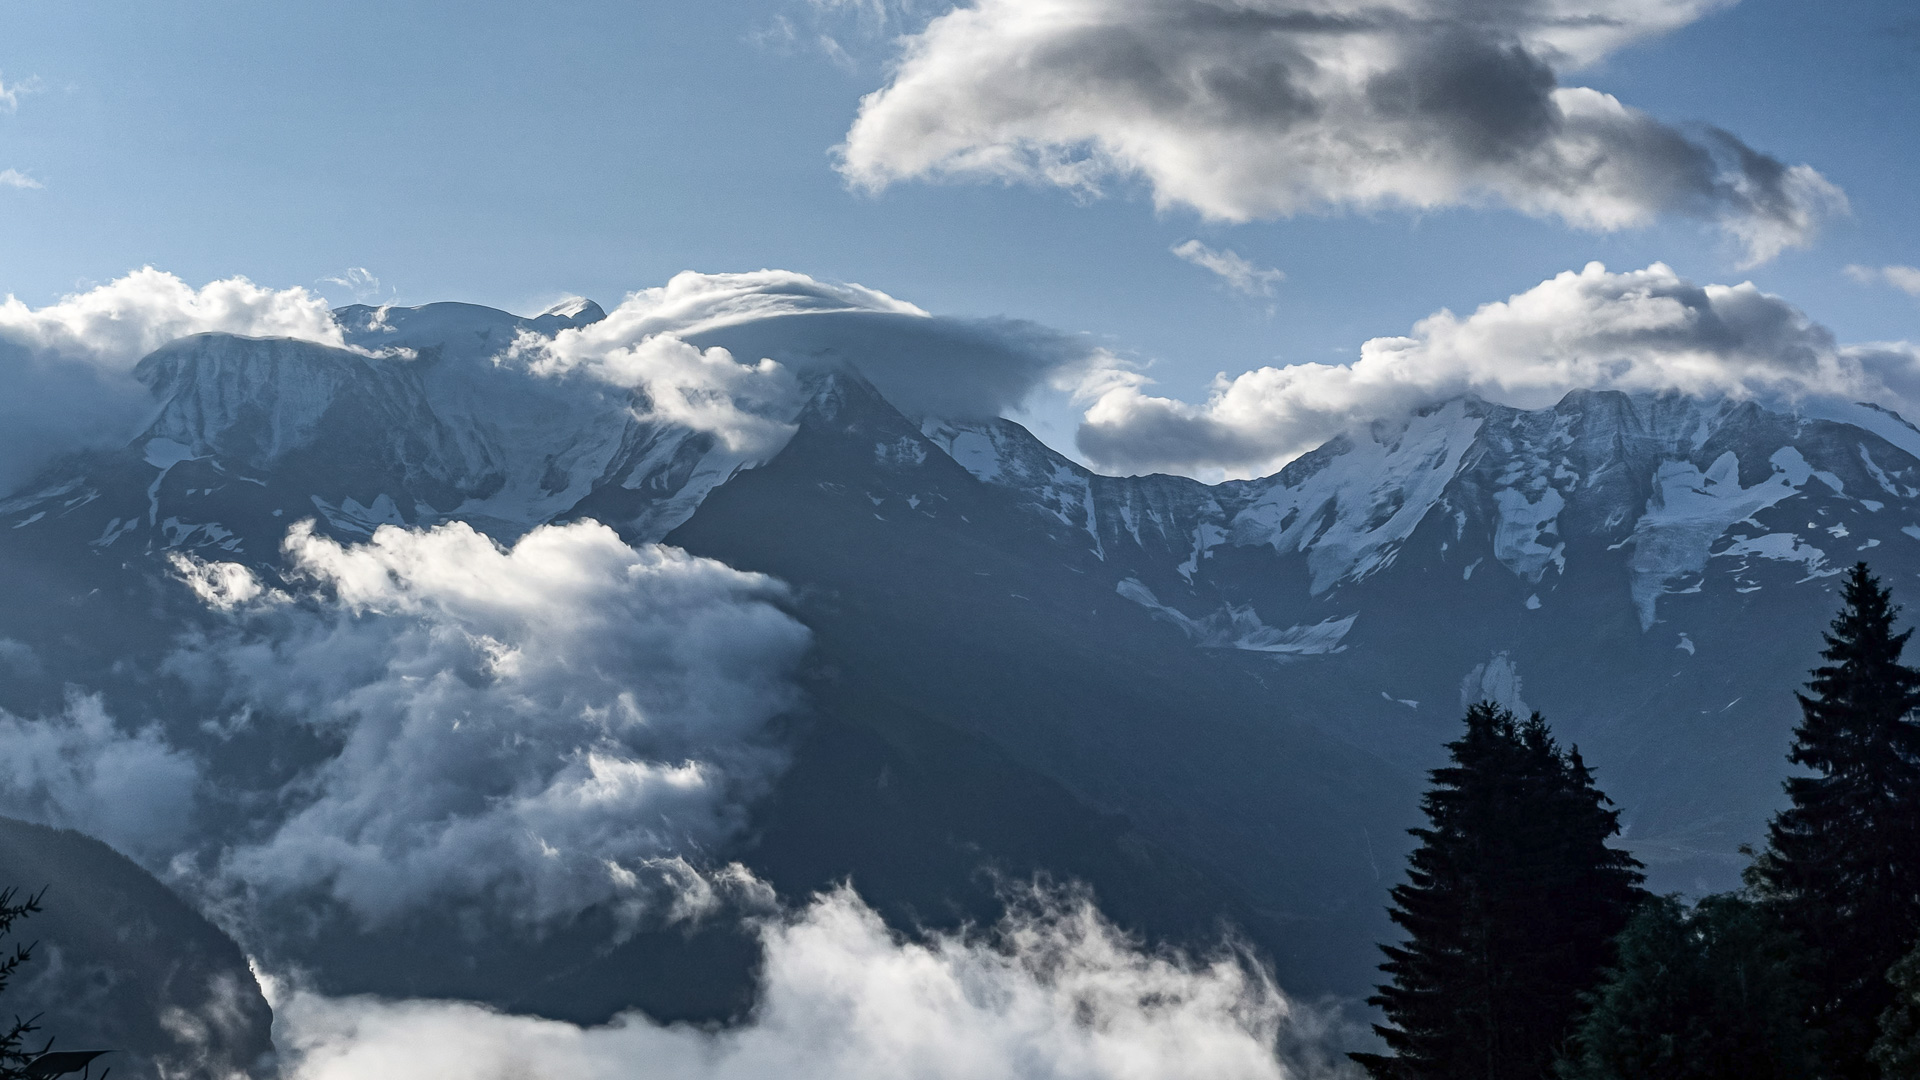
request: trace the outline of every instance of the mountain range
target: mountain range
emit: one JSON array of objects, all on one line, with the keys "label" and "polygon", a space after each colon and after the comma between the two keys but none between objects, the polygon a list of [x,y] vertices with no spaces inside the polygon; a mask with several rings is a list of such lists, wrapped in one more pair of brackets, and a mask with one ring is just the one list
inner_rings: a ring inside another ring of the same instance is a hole
[{"label": "mountain range", "polygon": [[[811,633],[796,701],[780,722],[785,761],[717,861],[736,860],[787,898],[848,881],[902,931],[992,920],[1010,882],[1041,875],[1086,883],[1108,914],[1150,940],[1202,944],[1235,927],[1295,994],[1365,995],[1425,781],[1467,704],[1484,699],[1542,713],[1596,770],[1656,891],[1732,888],[1780,793],[1796,690],[1815,661],[1841,569],[1865,559],[1901,594],[1920,572],[1920,429],[1883,407],[1840,401],[1772,402],[1580,390],[1541,410],[1455,396],[1342,435],[1266,477],[1207,484],[1181,475],[1101,476],[991,411],[913,399],[884,376],[891,353],[964,349],[903,313],[797,314],[706,327],[689,344],[775,356],[792,374],[791,392],[753,407],[780,437],[747,444],[660,407],[647,390],[515,358],[606,313],[578,301],[531,319],[473,305],[339,309],[346,347],[208,333],[171,342],[139,363],[151,410],[132,440],[60,459],[0,504],[0,707],[21,717],[56,714],[78,689],[204,761],[214,791],[291,782],[338,751],[323,736],[263,724],[238,735],[212,725],[167,658],[218,619],[182,577],[180,558],[240,566],[270,587],[296,587],[284,541],[297,521],[342,544],[461,521],[505,545],[542,526],[597,520],[634,546],[661,543],[785,583],[781,608]],[[208,913],[256,957],[305,970],[327,992],[459,997],[589,1023],[638,1005],[661,1019],[726,1019],[751,1007],[752,940],[723,922],[619,932],[607,910],[516,938],[425,916],[377,926],[343,918],[252,936],[209,902]],[[193,828],[241,835],[259,809],[240,796],[204,800]],[[136,857],[191,898],[181,866],[150,849]]]}]

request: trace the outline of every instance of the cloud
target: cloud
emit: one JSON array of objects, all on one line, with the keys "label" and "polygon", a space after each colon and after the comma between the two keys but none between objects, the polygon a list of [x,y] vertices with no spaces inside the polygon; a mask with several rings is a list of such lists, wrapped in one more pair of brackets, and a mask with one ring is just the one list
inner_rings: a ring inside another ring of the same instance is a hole
[{"label": "cloud", "polygon": [[41,189],[45,187],[43,183],[13,168],[8,168],[0,171],[0,187],[10,187],[18,189]]},{"label": "cloud", "polygon": [[381,289],[381,280],[364,267],[350,267],[336,275],[326,276],[319,279],[320,283],[338,286],[357,301],[364,301],[379,296]]},{"label": "cloud", "polygon": [[793,433],[792,419],[799,406],[799,391],[790,371],[770,359],[741,364],[725,347],[699,349],[672,333],[659,332],[635,338],[613,333],[591,334],[592,327],[564,330],[553,339],[525,332],[512,355],[525,360],[536,374],[556,376],[578,371],[610,384],[642,392],[648,418],[715,435],[729,450],[744,457],[763,458],[778,450]]},{"label": "cloud", "polygon": [[679,273],[664,286],[631,293],[603,319],[583,327],[565,329],[551,337],[523,332],[511,355],[537,373],[554,376],[577,372],[644,394],[653,418],[717,435],[729,449],[744,456],[763,456],[777,450],[792,433],[792,419],[802,402],[791,370],[764,356],[738,361],[726,347],[690,345],[688,339],[726,329],[790,316],[847,313],[885,313],[926,319],[923,310],[863,286],[827,283],[793,272],[765,270],[738,274]]},{"label": "cloud", "polygon": [[1300,364],[1217,377],[1207,402],[1198,405],[1149,395],[1144,377],[1124,369],[1090,370],[1080,396],[1090,401],[1076,444],[1093,460],[1110,468],[1244,476],[1265,474],[1344,430],[1466,392],[1525,408],[1549,405],[1572,389],[1671,391],[1697,395],[1801,397],[1832,396],[1901,404],[1920,402],[1920,348],[1904,343],[1844,346],[1786,301],[1751,285],[1694,285],[1663,264],[1620,274],[1593,263],[1463,317],[1444,310],[1416,324],[1410,336],[1371,339],[1352,364]]},{"label": "cloud", "polygon": [[0,495],[11,492],[45,462],[64,452],[129,438],[147,403],[147,391],[131,377],[138,359],[171,340],[198,333],[223,332],[260,337],[294,337],[342,348],[346,344],[323,299],[303,289],[270,290],[237,276],[194,289],[175,276],[150,267],[35,309],[9,294],[0,305],[0,382],[8,391],[0,397]]},{"label": "cloud", "polygon": [[159,862],[179,851],[190,828],[201,768],[193,757],[172,747],[155,726],[128,733],[117,725],[97,696],[72,693],[60,714],[30,720],[0,710],[0,814],[58,827],[77,829],[103,840],[131,855]]},{"label": "cloud", "polygon": [[607,527],[589,521],[537,528],[506,549],[461,522],[419,532],[384,526],[364,545],[343,546],[297,525],[284,544],[291,577],[304,585],[298,600],[237,582],[244,568],[196,569],[195,591],[236,613],[237,623],[180,651],[168,667],[197,686],[226,692],[225,708],[310,724],[339,745],[338,753],[281,797],[291,805],[265,838],[232,850],[223,861],[228,878],[276,896],[326,893],[372,924],[449,897],[479,903],[510,919],[539,924],[606,903],[631,917],[673,900],[706,851],[732,837],[743,823],[745,806],[784,764],[767,726],[796,702],[788,675],[809,643],[807,631],[777,607],[785,593],[777,582],[662,546],[628,547]]},{"label": "cloud", "polygon": [[1726,4],[1726,0],[1514,0],[1490,5],[1460,0],[1245,0],[976,0],[947,12],[907,39],[889,85],[867,96],[839,151],[841,170],[853,185],[873,191],[912,177],[1052,183],[1091,196],[1116,178],[1143,178],[1159,207],[1188,206],[1209,219],[1236,222],[1345,208],[1433,208],[1494,203],[1595,231],[1641,226],[1665,213],[1715,221],[1741,244],[1751,263],[1808,243],[1822,218],[1845,211],[1844,195],[1809,166],[1784,164],[1717,128],[1687,135],[1599,91],[1560,84],[1559,74],[1592,64],[1624,45],[1670,31]]},{"label": "cloud", "polygon": [[595,324],[558,333],[550,339],[525,334],[516,350],[535,370],[555,374],[578,371],[646,393],[656,416],[718,434],[732,448],[781,446],[801,403],[797,374],[850,366],[872,381],[889,401],[912,416],[990,417],[1015,408],[1064,366],[1081,365],[1094,350],[1085,339],[1019,320],[938,318],[911,304],[862,286],[822,282],[793,272],[767,270],[737,274],[680,273],[665,286],[633,293]]},{"label": "cloud", "polygon": [[1285,273],[1277,269],[1260,267],[1231,250],[1214,250],[1196,239],[1190,239],[1171,248],[1171,253],[1183,260],[1217,275],[1233,290],[1248,296],[1269,297],[1273,295],[1275,285],[1285,279]]},{"label": "cloud", "polygon": [[774,269],[743,273],[705,274],[689,271],[677,274],[664,286],[633,292],[601,321],[584,328],[564,332],[561,336],[578,335],[578,341],[635,341],[663,332],[689,338],[715,328],[786,315],[833,312],[862,311],[926,316],[925,310],[865,286],[824,282],[799,273]]},{"label": "cloud", "polygon": [[270,290],[241,277],[218,280],[196,290],[174,275],[147,267],[84,293],[69,295],[46,307],[32,309],[10,294],[0,306],[0,344],[39,356],[86,362],[108,370],[127,371],[143,356],[167,342],[193,334],[220,332],[259,337],[293,337],[344,349],[344,338],[324,299],[303,289]]},{"label": "cloud", "polygon": [[11,114],[17,110],[20,98],[39,92],[43,87],[42,81],[36,76],[31,76],[26,79],[9,83],[0,77],[0,110]]},{"label": "cloud", "polygon": [[327,998],[300,991],[282,992],[274,1005],[276,1032],[295,1080],[369,1080],[374,1077],[519,1077],[527,1080],[668,1077],[687,1080],[857,1080],[901,1077],[1114,1080],[1187,1077],[1232,1080],[1342,1075],[1323,1058],[1290,1068],[1276,1056],[1276,1043],[1313,1020],[1288,1002],[1259,968],[1231,953],[1203,960],[1145,952],[1114,930],[1086,900],[1049,900],[1016,914],[986,935],[933,935],[921,943],[901,940],[851,891],[843,888],[790,915],[767,918],[757,928],[766,955],[757,1007],[748,1021],[729,1030],[658,1025],[635,1013],[591,1029],[458,1003]]},{"label": "cloud", "polygon": [[795,16],[778,13],[748,36],[755,45],[789,56],[803,43],[810,46],[843,71],[856,71],[863,67],[875,67],[884,62],[884,54],[877,47],[895,36],[904,26],[925,22],[918,10],[926,5],[920,0],[789,0],[786,6]]},{"label": "cloud", "polygon": [[1876,268],[1855,264],[1844,267],[1844,273],[1860,284],[1875,284],[1884,283],[1920,299],[1920,268],[1903,265],[1889,265]]}]

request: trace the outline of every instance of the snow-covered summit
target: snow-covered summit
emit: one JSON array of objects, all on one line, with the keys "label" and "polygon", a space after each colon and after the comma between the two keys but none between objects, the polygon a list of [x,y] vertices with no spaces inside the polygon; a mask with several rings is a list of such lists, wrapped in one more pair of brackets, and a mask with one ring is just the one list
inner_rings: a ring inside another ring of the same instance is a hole
[{"label": "snow-covered summit", "polygon": [[[1534,606],[1550,602],[1576,560],[1617,567],[1644,628],[1658,620],[1662,596],[1697,591],[1709,572],[1758,589],[1756,574],[1773,565],[1799,578],[1827,574],[1872,547],[1920,536],[1920,506],[1911,502],[1920,480],[1920,431],[1878,406],[1826,402],[1795,409],[1688,396],[1578,391],[1548,409],[1520,410],[1465,396],[1336,438],[1269,477],[1209,486],[1174,476],[1101,477],[1070,461],[1007,421],[976,423],[928,422],[926,434],[982,481],[1018,492],[1035,513],[1058,523],[1060,541],[1124,563],[1163,600],[1184,595],[1203,607],[1247,601],[1262,588],[1209,570],[1217,550],[1256,548],[1299,563],[1298,617],[1339,615],[1340,595],[1407,560],[1418,573],[1449,567],[1465,581],[1495,572],[1525,591]],[[1763,511],[1799,506],[1818,521],[1791,528],[1762,522]],[[1838,526],[1837,519],[1864,516],[1859,524]]]},{"label": "snow-covered summit", "polygon": [[606,313],[597,303],[585,297],[576,296],[565,299],[546,308],[532,322],[540,326],[542,320],[552,320],[553,325],[572,327],[584,326],[606,319]]}]

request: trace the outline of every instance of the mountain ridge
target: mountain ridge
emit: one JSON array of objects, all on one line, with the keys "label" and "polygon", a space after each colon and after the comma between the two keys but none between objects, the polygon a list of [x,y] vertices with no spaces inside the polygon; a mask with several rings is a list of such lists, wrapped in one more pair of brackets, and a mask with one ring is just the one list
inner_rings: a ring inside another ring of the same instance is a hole
[{"label": "mountain ridge", "polygon": [[[795,612],[817,636],[812,694],[844,705],[821,729],[911,743],[890,712],[973,741],[1037,806],[1061,796],[1118,827],[1098,844],[1135,843],[1212,881],[1297,988],[1359,994],[1370,979],[1384,891],[1403,851],[1420,784],[1464,703],[1483,698],[1545,711],[1565,739],[1578,742],[1625,813],[1626,837],[1663,890],[1727,888],[1778,796],[1798,674],[1813,664],[1837,568],[1868,556],[1896,583],[1920,575],[1920,432],[1888,409],[1842,402],[1773,403],[1583,390],[1536,410],[1461,395],[1334,438],[1268,477],[1211,484],[1173,475],[1105,477],[1052,450],[1015,421],[903,413],[860,370],[858,352],[892,340],[873,332],[796,374],[785,443],[748,454],[653,414],[644,394],[572,374],[544,376],[495,358],[520,336],[568,329],[468,305],[346,310],[350,348],[214,335],[172,342],[140,364],[157,398],[150,423],[130,445],[66,459],[0,505],[0,575],[31,612],[0,619],[0,634],[38,651],[43,677],[8,686],[0,706],[36,709],[115,667],[157,666],[178,628],[205,616],[164,559],[179,551],[277,573],[287,527],[309,517],[322,535],[359,542],[378,528],[466,521],[505,542],[542,523],[600,519],[631,543],[664,541],[789,583]],[[895,896],[900,919],[960,886],[950,866]],[[141,677],[102,690],[129,717],[157,690]],[[850,821],[789,801],[817,836],[849,835]],[[795,882],[852,865],[815,850]],[[1007,831],[993,844],[1029,851]]]}]

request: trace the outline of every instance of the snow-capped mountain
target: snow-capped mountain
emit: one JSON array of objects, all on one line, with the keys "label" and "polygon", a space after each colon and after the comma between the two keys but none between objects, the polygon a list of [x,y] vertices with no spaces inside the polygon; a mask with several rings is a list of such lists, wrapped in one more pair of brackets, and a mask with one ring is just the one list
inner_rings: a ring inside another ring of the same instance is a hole
[{"label": "snow-capped mountain", "polygon": [[1550,409],[1523,411],[1463,397],[1328,443],[1270,478],[1208,486],[1171,476],[1101,478],[1050,451],[1013,423],[928,424],[929,436],[984,482],[1016,495],[1065,560],[1099,563],[1117,592],[1196,648],[1247,654],[1283,664],[1280,682],[1335,681],[1355,696],[1321,722],[1388,756],[1418,764],[1462,704],[1485,697],[1543,710],[1601,766],[1660,885],[1684,887],[1731,884],[1738,843],[1752,839],[1778,796],[1782,748],[1797,713],[1790,694],[1814,662],[1840,569],[1866,559],[1899,588],[1920,569],[1920,432],[1898,415],[1868,404],[1829,403],[1793,409],[1671,396],[1576,392]]},{"label": "snow-capped mountain", "polygon": [[[471,305],[340,310],[347,348],[209,334],[169,343],[138,366],[153,401],[148,422],[124,448],[66,459],[0,504],[0,577],[19,601],[0,623],[0,638],[43,643],[36,695],[157,660],[189,601],[165,559],[182,550],[271,570],[290,524],[312,517],[323,534],[362,540],[377,527],[465,520],[504,540],[542,523],[587,518],[785,580],[817,646],[810,693],[822,715],[869,740],[857,754],[817,736],[822,773],[801,769],[781,796],[757,843],[760,872],[800,883],[856,874],[914,919],[984,860],[1035,866],[1070,858],[1046,834],[1088,836],[1072,870],[1151,921],[1179,895],[1229,907],[1278,955],[1292,987],[1362,988],[1423,777],[1467,702],[1487,697],[1540,710],[1595,763],[1659,889],[1727,886],[1777,798],[1796,685],[1814,661],[1838,570],[1864,557],[1902,592],[1920,570],[1920,429],[1871,404],[1786,405],[1585,391],[1533,411],[1462,396],[1333,440],[1270,477],[1210,485],[1177,476],[1102,477],[1046,446],[1015,422],[899,407],[862,374],[865,351],[915,348],[908,312],[792,314],[727,330],[736,354],[802,324],[810,356],[775,416],[784,438],[745,452],[584,371],[549,374],[515,357],[604,313],[580,301],[529,320]],[[821,837],[854,828],[854,787],[932,831],[833,847]],[[966,838],[943,832],[950,815],[987,812],[967,790],[991,788],[1012,804],[1055,806],[1041,819],[982,817]],[[891,878],[892,868],[945,844],[972,854]],[[1127,869],[1132,858],[1171,868],[1149,886]]]},{"label": "snow-capped mountain", "polygon": [[315,515],[343,535],[366,535],[381,524],[421,526],[457,519],[509,538],[585,507],[616,516],[638,536],[654,540],[688,517],[705,493],[750,461],[703,432],[645,419],[643,397],[588,377],[538,375],[523,364],[495,362],[523,334],[545,335],[604,317],[587,301],[570,315],[551,312],[530,320],[468,304],[437,304],[415,309],[345,308],[338,313],[352,350],[305,342],[204,334],[171,343],[142,360],[135,372],[154,397],[153,418],[125,448],[52,473],[0,504],[23,520],[52,515],[66,531],[94,529],[86,544],[100,549],[207,549],[270,560],[288,523]]},{"label": "snow-capped mountain", "polygon": [[[1304,589],[1274,615],[1297,618],[1337,609],[1356,586],[1392,569],[1423,529],[1437,542],[1422,564],[1458,566],[1464,582],[1485,562],[1530,587],[1525,606],[1537,611],[1568,576],[1569,551],[1595,544],[1616,553],[1643,632],[1660,622],[1662,596],[1700,592],[1708,577],[1728,577],[1741,592],[1759,589],[1756,565],[1781,562],[1798,568],[1797,578],[1823,577],[1893,538],[1915,539],[1913,462],[1920,453],[1920,432],[1895,413],[1864,403],[1788,413],[1725,401],[1582,391],[1547,410],[1521,411],[1463,396],[1398,422],[1336,439],[1268,478],[1208,486],[1179,477],[1101,477],[1049,449],[1012,421],[966,424],[928,421],[926,435],[983,481],[1017,493],[1037,511],[1064,526],[1057,540],[1126,566],[1134,576],[1124,594],[1156,607],[1147,579],[1193,606],[1223,597],[1206,617],[1235,614],[1260,586],[1215,568],[1217,550],[1256,549],[1301,562]],[[1207,637],[1202,644],[1281,653],[1326,652],[1339,641],[1296,624],[1293,636]],[[1768,528],[1755,515],[1796,498],[1829,521]],[[1160,606],[1177,625],[1201,625],[1173,607]]]}]

